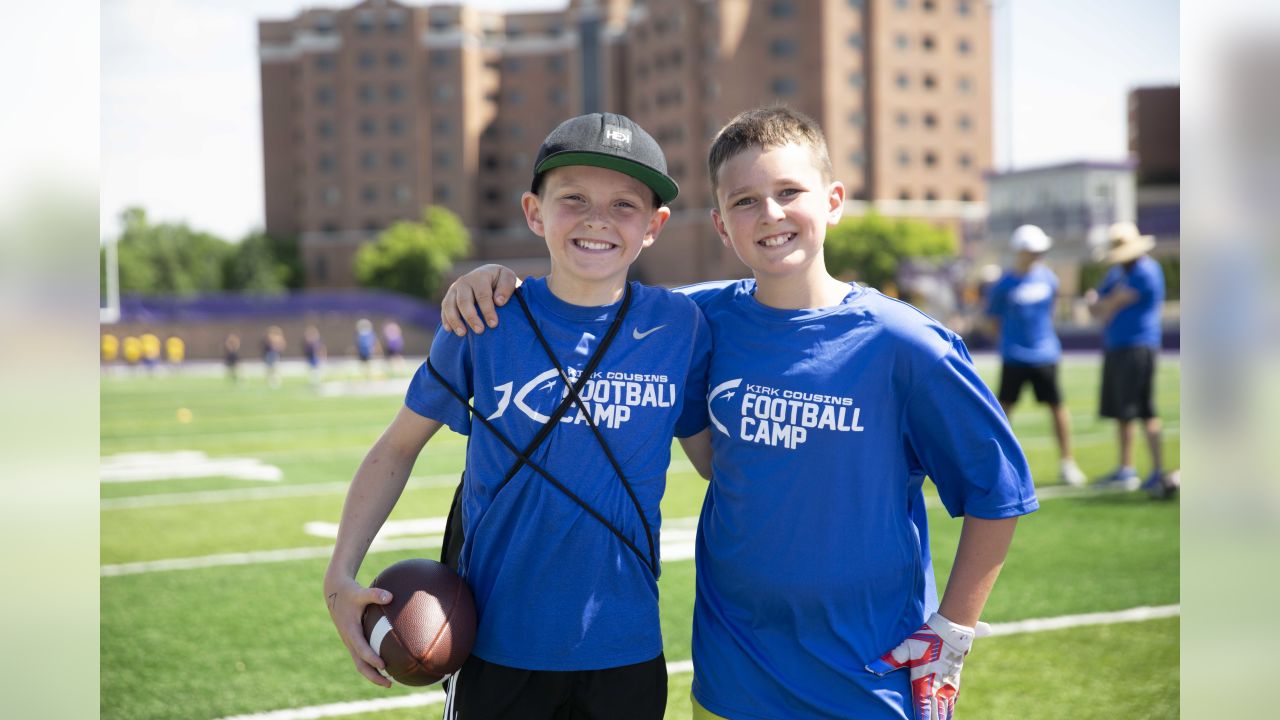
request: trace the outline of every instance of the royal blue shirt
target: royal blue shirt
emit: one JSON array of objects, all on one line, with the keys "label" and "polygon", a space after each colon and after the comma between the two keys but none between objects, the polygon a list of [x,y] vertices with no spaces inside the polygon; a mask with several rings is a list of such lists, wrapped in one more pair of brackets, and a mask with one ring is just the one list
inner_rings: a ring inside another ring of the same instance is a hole
[{"label": "royal blue shirt", "polygon": [[1111,268],[1097,289],[1099,296],[1104,298],[1120,287],[1127,286],[1137,293],[1138,299],[1122,308],[1114,314],[1104,329],[1104,348],[1111,349],[1140,346],[1159,348],[1161,344],[1161,310],[1165,293],[1165,283],[1162,268],[1158,262],[1144,255],[1127,268],[1121,263]]},{"label": "royal blue shirt", "polygon": [[911,306],[856,285],[838,306],[806,310],[779,310],[756,302],[754,279],[689,287],[708,319],[714,339],[707,405],[713,445],[713,475],[701,514],[696,549],[697,590],[693,627],[694,695],[705,708],[726,718],[911,718],[909,678],[905,670],[879,678],[863,668],[916,630],[938,606],[922,483],[928,474],[948,512],[992,519],[1022,515],[1038,508],[1027,463],[996,399],[975,371],[960,338]]},{"label": "royal blue shirt", "polygon": [[[412,381],[405,403],[411,410],[469,436],[461,508],[465,539],[460,556],[460,570],[475,595],[479,625],[473,653],[488,662],[532,670],[594,670],[653,660],[662,650],[656,578],[645,563],[603,524],[528,466],[499,488],[515,457],[422,367]],[[632,487],[653,532],[655,553],[659,542],[660,510],[673,433],[687,436],[701,429],[710,340],[707,325],[695,304],[684,296],[632,283],[632,305],[618,333],[581,395]],[[499,327],[461,338],[440,330],[429,352],[432,365],[517,447],[523,450],[567,393],[516,301],[499,309]],[[573,406],[530,458],[602,515],[647,556],[648,543],[640,516],[577,406]],[[541,278],[526,281],[521,290],[560,364],[576,379],[607,330],[620,305],[584,308],[556,299]]]},{"label": "royal blue shirt", "polygon": [[1009,270],[991,287],[987,312],[1001,321],[1000,353],[1005,363],[1031,366],[1056,364],[1061,358],[1061,344],[1053,325],[1053,311],[1059,284],[1058,277],[1043,263],[1036,263],[1023,275]]}]

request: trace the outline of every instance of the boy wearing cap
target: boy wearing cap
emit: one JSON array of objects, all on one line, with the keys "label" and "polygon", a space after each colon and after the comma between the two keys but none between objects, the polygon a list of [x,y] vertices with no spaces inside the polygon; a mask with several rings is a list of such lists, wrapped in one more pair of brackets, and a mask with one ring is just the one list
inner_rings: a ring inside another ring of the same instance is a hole
[{"label": "boy wearing cap", "polygon": [[1100,407],[1100,416],[1117,420],[1120,467],[1102,479],[1102,483],[1130,490],[1139,489],[1139,478],[1134,462],[1135,420],[1142,420],[1153,469],[1141,485],[1152,497],[1163,498],[1173,489],[1165,478],[1162,467],[1162,425],[1154,403],[1154,379],[1162,336],[1160,314],[1166,288],[1161,265],[1146,254],[1155,246],[1154,237],[1141,235],[1134,223],[1120,221],[1108,229],[1108,244],[1099,251],[1100,258],[1112,266],[1097,288],[1087,292],[1085,298],[1092,315],[1104,323],[1103,340],[1104,355]]},{"label": "boy wearing cap", "polygon": [[[833,179],[826,143],[815,121],[783,106],[743,112],[718,133],[709,154],[716,232],[752,271],[753,279],[706,283],[686,289],[704,311],[715,339],[708,385],[708,429],[681,441],[687,455],[711,483],[700,515],[696,554],[697,584],[692,633],[694,718],[831,718],[944,720],[953,716],[963,660],[975,636],[978,618],[1002,566],[1018,517],[1038,508],[1027,464],[995,398],[976,373],[960,338],[910,306],[862,286],[840,282],[826,271],[823,248],[827,228],[841,219],[845,187]],[[935,587],[923,486],[926,475],[932,479],[945,508],[965,521],[942,602]],[[484,268],[459,281],[470,291],[445,298],[453,328],[476,327],[463,304],[500,281],[502,296],[510,291],[511,278]]]},{"label": "boy wearing cap", "polygon": [[464,533],[457,566],[475,597],[479,627],[472,656],[450,682],[446,718],[662,718],[667,694],[657,598],[659,508],[673,435],[701,430],[710,334],[697,306],[686,297],[626,281],[628,266],[660,233],[678,189],[666,172],[665,158],[653,138],[627,117],[600,113],[568,119],[549,135],[539,150],[532,187],[521,199],[527,223],[547,243],[552,271],[547,277],[527,280],[513,303],[500,310],[502,329],[461,339],[441,329],[406,395],[405,405],[362,463],[349,492],[325,586],[330,611],[359,671],[374,683],[389,686],[359,624],[365,605],[388,602],[385,591],[362,588],[354,578],[372,539],[396,502],[420,449],[444,425],[470,438],[459,502]]},{"label": "boy wearing cap", "polygon": [[1011,235],[1011,248],[1015,253],[1014,265],[992,286],[988,300],[987,314],[990,324],[999,330],[1002,365],[999,389],[997,396],[1007,416],[1017,404],[1024,384],[1031,384],[1037,402],[1048,405],[1060,453],[1060,481],[1071,486],[1082,486],[1087,478],[1073,459],[1070,434],[1070,413],[1063,403],[1058,377],[1062,348],[1053,324],[1053,313],[1059,284],[1058,277],[1041,260],[1052,244],[1051,239],[1036,225],[1021,225]]}]

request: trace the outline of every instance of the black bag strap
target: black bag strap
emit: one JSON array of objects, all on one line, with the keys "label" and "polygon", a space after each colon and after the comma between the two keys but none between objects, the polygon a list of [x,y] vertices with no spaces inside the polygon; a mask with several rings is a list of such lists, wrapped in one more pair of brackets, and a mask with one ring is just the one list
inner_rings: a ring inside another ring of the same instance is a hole
[{"label": "black bag strap", "polygon": [[[426,363],[428,371],[444,388],[470,411],[517,459],[495,491],[500,491],[522,467],[526,465],[549,482],[609,530],[649,568],[655,578],[659,572],[653,549],[652,535],[646,518],[641,512],[641,520],[645,527],[650,550],[648,558],[625,534],[533,460],[529,457],[542,443],[576,399],[581,408],[580,391],[593,373],[620,328],[631,301],[631,289],[626,285],[623,302],[600,344],[589,360],[577,382],[569,383],[566,375],[552,356],[552,362],[569,388],[569,393],[535,435],[524,451],[520,450],[441,375],[428,358]],[[535,322],[533,327],[541,342],[546,343]],[[514,294],[528,312],[519,289]],[[626,486],[634,501],[639,506],[629,485]]]},{"label": "black bag strap", "polygon": [[538,324],[521,295],[517,292],[515,296],[543,349],[552,364],[569,390],[569,396],[576,404],[625,489],[640,520],[644,529],[649,551],[649,564],[656,577],[657,560],[651,527],[643,511],[632,486],[627,479],[610,447],[595,423],[591,413],[582,400],[579,392],[581,388],[571,384],[566,372],[561,366],[540,329]]}]

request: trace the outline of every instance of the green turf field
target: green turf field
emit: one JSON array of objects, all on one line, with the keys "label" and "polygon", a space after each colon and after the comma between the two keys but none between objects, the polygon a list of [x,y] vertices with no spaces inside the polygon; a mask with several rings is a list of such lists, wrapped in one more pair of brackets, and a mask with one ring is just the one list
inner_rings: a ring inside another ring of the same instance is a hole
[{"label": "green turf field", "polygon": [[[129,453],[203,452],[214,462],[237,458],[278,468],[283,478],[275,482],[222,475],[148,479],[145,463],[136,479],[103,481],[101,523],[101,714],[103,718],[215,718],[436,692],[438,688],[381,690],[357,675],[327,616],[320,587],[331,539],[322,527],[339,519],[345,488],[358,462],[402,402],[397,395],[321,396],[300,377],[290,377],[275,391],[249,372],[237,386],[213,376],[102,377],[101,452],[105,464]],[[1056,455],[1047,413],[1026,397],[1012,416],[1040,488],[1055,488],[1043,494],[1042,510],[1021,521],[1010,557],[983,619],[997,623],[1178,604],[1179,502],[1151,502],[1142,493],[1056,492]],[[966,665],[959,713],[966,718],[1100,718],[1177,717],[1179,619],[1171,618],[979,639]],[[1067,359],[1061,380],[1073,414],[1077,458],[1088,475],[1100,476],[1116,465],[1115,427],[1094,417],[1099,365],[1093,356]],[[428,445],[392,521],[445,515],[464,451],[463,438],[442,433]],[[660,584],[667,660],[688,660],[694,565],[688,560],[665,562]],[[667,520],[696,517],[704,488],[677,448],[662,512]],[[1166,425],[1166,465],[1178,467],[1180,365],[1173,357],[1160,364],[1158,404]],[[412,534],[399,539],[409,547],[371,553],[359,578],[366,583],[384,566],[403,557],[437,555],[438,539]],[[937,571],[944,582],[961,524],[935,509],[930,515]],[[689,672],[671,675],[668,718],[689,718]],[[347,713],[345,717],[385,720],[439,716],[439,705]],[[996,378],[995,362],[983,356],[977,363],[990,383]],[[1146,471],[1145,447],[1138,447],[1139,471]]]}]

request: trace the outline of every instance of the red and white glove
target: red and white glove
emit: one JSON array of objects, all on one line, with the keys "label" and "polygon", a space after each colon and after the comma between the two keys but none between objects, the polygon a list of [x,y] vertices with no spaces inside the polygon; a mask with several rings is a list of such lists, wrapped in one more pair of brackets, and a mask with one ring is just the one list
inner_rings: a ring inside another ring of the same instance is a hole
[{"label": "red and white glove", "polygon": [[989,626],[980,622],[976,629],[956,624],[935,612],[923,625],[892,650],[866,666],[868,671],[880,676],[904,667],[909,668],[915,720],[949,720],[953,718],[960,685],[960,674],[964,660],[976,635],[985,635]]}]

